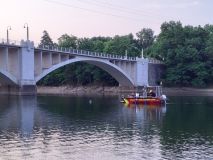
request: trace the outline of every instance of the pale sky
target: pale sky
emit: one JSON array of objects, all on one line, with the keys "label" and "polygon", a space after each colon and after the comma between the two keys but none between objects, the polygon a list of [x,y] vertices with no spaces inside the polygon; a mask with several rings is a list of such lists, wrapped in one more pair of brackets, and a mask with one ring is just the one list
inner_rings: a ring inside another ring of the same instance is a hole
[{"label": "pale sky", "polygon": [[29,26],[30,40],[39,43],[43,30],[47,30],[53,40],[56,42],[61,35],[65,33],[79,37],[109,36],[120,35],[125,35],[130,33],[134,34],[144,28],[150,28],[154,30],[157,35],[160,30],[160,26],[163,22],[171,20],[180,21],[185,25],[193,25],[193,26],[209,24],[213,24],[213,0],[1,0],[0,15],[0,39],[6,38],[6,32],[8,25],[13,29],[9,31],[9,39],[16,40],[26,39],[26,29],[22,28],[26,22]]}]

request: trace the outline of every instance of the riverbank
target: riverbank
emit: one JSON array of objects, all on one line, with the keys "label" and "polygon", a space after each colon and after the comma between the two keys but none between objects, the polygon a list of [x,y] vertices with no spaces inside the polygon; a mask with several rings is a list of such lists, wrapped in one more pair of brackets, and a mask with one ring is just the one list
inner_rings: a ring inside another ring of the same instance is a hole
[{"label": "riverbank", "polygon": [[213,96],[213,88],[191,88],[184,87],[180,88],[164,88],[163,90],[166,95],[171,96]]},{"label": "riverbank", "polygon": [[40,94],[56,94],[73,95],[117,95],[122,91],[118,88],[120,87],[111,87],[105,86],[107,87],[93,86],[61,86],[53,87],[55,86],[48,87],[50,86],[37,86],[37,93]]},{"label": "riverbank", "polygon": [[[95,86],[79,86],[75,87],[71,86],[57,86],[59,87],[38,86],[37,89],[37,93],[40,94],[52,94],[71,95],[116,95],[124,93],[131,93],[136,91],[132,88],[114,87],[103,86],[105,87]],[[201,89],[195,88],[163,88],[163,93],[167,95],[168,96],[213,96],[213,88],[205,88]]]}]

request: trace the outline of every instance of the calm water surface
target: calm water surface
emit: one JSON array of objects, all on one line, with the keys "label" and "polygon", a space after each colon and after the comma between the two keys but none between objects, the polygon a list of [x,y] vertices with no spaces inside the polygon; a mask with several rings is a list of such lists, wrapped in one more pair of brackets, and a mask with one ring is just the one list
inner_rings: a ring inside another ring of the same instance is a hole
[{"label": "calm water surface", "polygon": [[62,96],[39,96],[35,97],[27,96],[0,96],[0,159],[12,160],[23,159],[49,159],[53,160],[57,159],[86,160],[144,160],[183,159],[213,159],[213,97],[169,97],[169,104],[161,107],[149,106],[125,106],[119,102],[119,97],[115,96],[84,97]]}]

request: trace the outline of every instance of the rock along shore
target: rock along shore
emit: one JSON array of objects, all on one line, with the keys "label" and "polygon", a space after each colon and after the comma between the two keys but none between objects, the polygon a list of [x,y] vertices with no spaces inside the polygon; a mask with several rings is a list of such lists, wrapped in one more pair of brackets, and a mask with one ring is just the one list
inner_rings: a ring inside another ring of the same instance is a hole
[{"label": "rock along shore", "polygon": [[[120,87],[98,86],[59,86],[55,87],[51,86],[37,86],[37,93],[40,94],[50,94],[69,95],[117,95],[125,93],[127,94],[130,93],[134,93],[136,90],[133,88],[124,87]],[[163,93],[167,95],[168,96],[213,96],[213,88],[205,88],[201,89],[195,88],[163,88]]]}]

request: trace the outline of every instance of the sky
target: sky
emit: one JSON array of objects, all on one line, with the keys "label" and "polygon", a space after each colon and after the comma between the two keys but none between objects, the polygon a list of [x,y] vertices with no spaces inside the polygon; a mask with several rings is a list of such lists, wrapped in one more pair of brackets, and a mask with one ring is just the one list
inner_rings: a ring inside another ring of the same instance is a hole
[{"label": "sky", "polygon": [[59,37],[64,34],[73,35],[79,37],[110,36],[112,37],[116,35],[126,35],[130,33],[134,35],[143,28],[149,28],[153,29],[156,35],[160,33],[160,27],[163,22],[172,20],[179,21],[184,25],[203,26],[206,24],[213,24],[213,0],[1,0],[0,13],[0,39],[6,39],[6,33],[8,26],[11,26],[11,30],[9,30],[9,39],[19,41],[26,38],[26,28],[23,27],[26,22],[29,27],[29,38],[36,43],[39,43],[44,29],[48,32],[55,43]]}]

